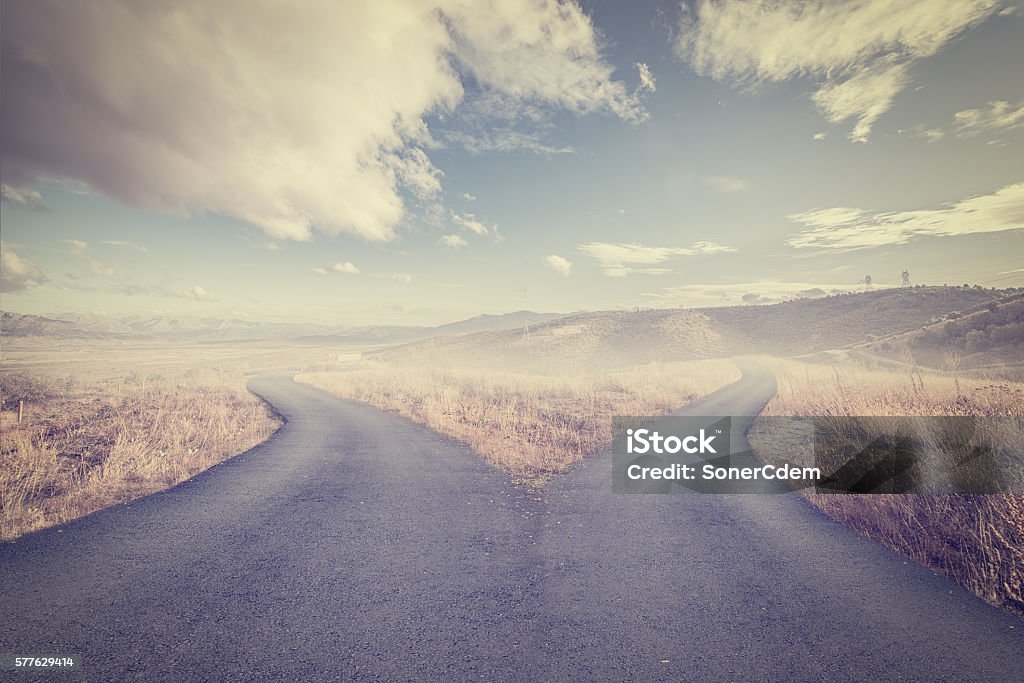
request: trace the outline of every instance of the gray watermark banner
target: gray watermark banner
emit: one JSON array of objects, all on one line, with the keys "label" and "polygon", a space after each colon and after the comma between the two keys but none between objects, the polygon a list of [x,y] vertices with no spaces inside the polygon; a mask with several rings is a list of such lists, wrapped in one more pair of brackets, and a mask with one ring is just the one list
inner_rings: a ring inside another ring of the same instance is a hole
[{"label": "gray watermark banner", "polygon": [[866,417],[842,416],[794,417],[669,416],[665,417],[618,417],[613,420],[612,487],[615,493],[678,494],[690,492],[731,494],[748,493],[784,493],[805,488],[820,493],[857,494],[963,494],[1024,493],[1024,418],[963,416]]}]

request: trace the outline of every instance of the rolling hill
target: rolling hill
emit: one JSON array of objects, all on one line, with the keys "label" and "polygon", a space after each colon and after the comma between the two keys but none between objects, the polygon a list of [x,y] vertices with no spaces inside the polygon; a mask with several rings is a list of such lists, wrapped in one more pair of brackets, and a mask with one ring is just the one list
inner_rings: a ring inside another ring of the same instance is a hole
[{"label": "rolling hill", "polygon": [[114,317],[91,315],[45,316],[7,312],[0,313],[0,335],[7,337],[42,337],[62,339],[135,339],[214,342],[270,340],[294,340],[313,345],[333,343],[359,345],[394,344],[433,337],[483,331],[516,329],[526,325],[539,324],[559,318],[562,314],[517,311],[513,313],[494,315],[483,315],[434,327],[420,326],[370,326],[358,327],[311,323],[273,322],[211,317],[139,316]]},{"label": "rolling hill", "polygon": [[913,330],[859,345],[854,349],[895,360],[901,360],[908,349],[916,362],[935,367],[942,367],[956,362],[963,370],[998,365],[1024,366],[1024,293],[1008,296],[998,301],[992,301],[970,309],[950,313],[941,320]]},{"label": "rolling hill", "polygon": [[751,353],[794,356],[862,344],[927,326],[958,312],[973,310],[1012,296],[1015,291],[960,287],[934,287],[921,286],[789,301],[780,304],[692,309],[664,309],[581,313],[514,330],[493,331],[424,340],[380,350],[367,355],[393,363],[501,367],[544,372],[583,370],[591,366],[631,366],[644,363],[700,359]]}]

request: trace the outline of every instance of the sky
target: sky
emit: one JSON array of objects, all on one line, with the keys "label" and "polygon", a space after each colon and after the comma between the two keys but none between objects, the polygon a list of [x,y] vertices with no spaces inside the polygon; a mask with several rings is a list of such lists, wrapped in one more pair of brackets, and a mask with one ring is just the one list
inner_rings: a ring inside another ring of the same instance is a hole
[{"label": "sky", "polygon": [[857,289],[869,274],[874,286],[898,286],[907,270],[913,283],[1024,286],[1024,6],[1000,0],[734,0],[679,2],[409,0],[269,2],[0,0],[0,259],[0,309],[40,314],[205,316],[350,324],[437,324],[484,313],[753,304]]}]

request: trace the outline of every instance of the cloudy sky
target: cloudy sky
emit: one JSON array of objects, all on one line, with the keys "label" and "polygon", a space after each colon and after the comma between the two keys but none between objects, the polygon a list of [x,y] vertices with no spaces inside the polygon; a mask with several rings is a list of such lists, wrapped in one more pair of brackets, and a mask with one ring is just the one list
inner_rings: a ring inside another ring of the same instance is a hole
[{"label": "cloudy sky", "polygon": [[808,290],[853,289],[869,273],[877,285],[897,285],[906,269],[915,283],[1024,286],[1024,7],[1004,0],[804,0],[677,2],[411,0],[270,2],[2,0],[0,135],[2,139],[2,309],[20,312],[191,315],[370,323],[439,323],[485,312],[721,304],[784,299]]}]

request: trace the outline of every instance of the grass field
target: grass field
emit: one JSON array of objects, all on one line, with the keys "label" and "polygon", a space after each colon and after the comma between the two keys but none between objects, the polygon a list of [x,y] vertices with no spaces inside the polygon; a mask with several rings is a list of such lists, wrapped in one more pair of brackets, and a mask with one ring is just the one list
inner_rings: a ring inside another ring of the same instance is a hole
[{"label": "grass field", "polygon": [[483,458],[504,470],[537,484],[573,463],[611,443],[613,415],[660,415],[738,379],[740,373],[730,361],[717,360],[642,365],[632,369],[573,376],[534,375],[483,369],[419,369],[392,367],[381,363],[362,363],[347,370],[314,372],[299,375],[297,379],[342,396],[366,402],[386,410],[393,411],[470,445]]},{"label": "grass field", "polygon": [[[808,500],[833,518],[915,560],[949,576],[989,602],[1024,616],[1024,496],[1004,494],[953,495],[949,494],[846,495],[806,493]],[[778,378],[778,394],[766,407],[763,415],[851,416],[964,415],[999,418],[1001,440],[1009,439],[1018,455],[1024,444],[1024,383],[1000,378],[961,377],[952,370],[943,373],[924,370],[909,362],[900,371],[872,369],[850,363],[825,365],[766,359]],[[766,460],[783,452],[770,446],[779,442],[769,429],[770,421],[761,421],[751,434],[751,443]]]},{"label": "grass field", "polygon": [[[37,373],[5,371],[0,377],[0,540],[9,540],[31,531],[59,524],[116,504],[126,502],[174,485],[227,458],[244,451],[266,439],[280,423],[261,401],[244,390],[243,378],[228,379],[223,373],[194,371],[175,379],[131,375],[127,378],[81,381],[66,377],[58,379]],[[25,407],[19,424],[19,402]]]}]

